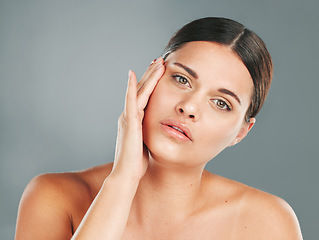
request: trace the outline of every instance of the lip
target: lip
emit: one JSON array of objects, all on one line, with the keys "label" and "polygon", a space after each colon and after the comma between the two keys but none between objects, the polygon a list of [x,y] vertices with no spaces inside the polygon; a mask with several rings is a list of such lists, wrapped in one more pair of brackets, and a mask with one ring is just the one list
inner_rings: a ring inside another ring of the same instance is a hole
[{"label": "lip", "polygon": [[[169,120],[165,120],[161,122],[161,127],[170,135],[180,140],[189,141],[193,141],[192,138],[191,132],[187,125],[183,123],[176,120],[170,119]],[[181,132],[174,128],[177,128],[181,130],[183,132]]]}]

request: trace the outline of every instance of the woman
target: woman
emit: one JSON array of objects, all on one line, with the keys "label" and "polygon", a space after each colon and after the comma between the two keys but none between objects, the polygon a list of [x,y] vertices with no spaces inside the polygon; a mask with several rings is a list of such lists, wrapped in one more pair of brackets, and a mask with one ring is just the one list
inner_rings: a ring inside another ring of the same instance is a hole
[{"label": "woman", "polygon": [[262,40],[255,34],[237,22],[223,18],[204,18],[189,23],[175,34],[164,51],[163,56],[152,62],[138,84],[134,72],[130,71],[124,112],[120,116],[114,164],[108,164],[79,172],[41,175],[33,179],[26,188],[20,204],[16,232],[16,239],[147,239],[302,239],[298,222],[294,213],[287,203],[275,196],[208,172],[204,168],[207,162],[227,147],[237,144],[245,137],[255,123],[255,117],[264,102],[270,85],[272,73],[272,64],[270,56]]}]

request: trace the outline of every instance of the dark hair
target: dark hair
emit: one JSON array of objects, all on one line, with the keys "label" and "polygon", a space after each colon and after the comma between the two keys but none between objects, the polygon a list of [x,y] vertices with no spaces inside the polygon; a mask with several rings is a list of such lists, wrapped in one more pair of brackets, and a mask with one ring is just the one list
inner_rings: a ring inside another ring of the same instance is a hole
[{"label": "dark hair", "polygon": [[251,117],[255,117],[261,108],[266,98],[272,79],[272,62],[271,57],[267,49],[265,44],[260,37],[252,31],[246,28],[241,24],[233,20],[225,18],[207,17],[190,22],[175,33],[164,50],[162,56],[165,60],[168,55],[182,47],[186,42],[201,41],[207,41],[214,42],[228,46],[238,55],[250,73],[254,86],[254,92],[252,96],[251,103],[246,113],[245,118],[248,123]]}]

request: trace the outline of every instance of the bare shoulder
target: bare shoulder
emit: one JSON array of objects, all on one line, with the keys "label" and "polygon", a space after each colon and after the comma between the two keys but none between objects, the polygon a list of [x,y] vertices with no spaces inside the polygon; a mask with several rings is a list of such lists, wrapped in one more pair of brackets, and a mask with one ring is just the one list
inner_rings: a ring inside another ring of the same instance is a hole
[{"label": "bare shoulder", "polygon": [[104,180],[110,172],[112,167],[108,164],[77,172],[55,173],[48,173],[37,176],[30,181],[23,194],[20,202],[17,221],[16,234],[16,239],[70,239],[77,224],[81,219],[97,193]]},{"label": "bare shoulder", "polygon": [[27,186],[23,195],[23,198],[28,197],[37,197],[37,195],[46,196],[45,201],[50,201],[54,200],[54,202],[59,203],[66,203],[73,199],[94,198],[101,186],[104,180],[108,175],[111,171],[111,164],[107,164],[98,166],[81,171],[75,172],[53,173],[48,173],[39,175],[35,177],[31,180]]},{"label": "bare shoulder", "polygon": [[[242,217],[246,225],[241,227],[242,230],[248,230],[247,232],[255,233],[259,233],[263,237],[260,239],[285,239],[298,240],[302,239],[301,231],[298,220],[292,208],[286,201],[281,198],[271,194],[252,188],[248,187],[247,191],[243,198],[242,211]],[[248,229],[250,225],[253,229],[249,230]]]},{"label": "bare shoulder", "polygon": [[208,173],[212,188],[220,192],[222,197],[228,204],[228,205],[233,207],[232,212],[236,212],[237,219],[235,226],[238,239],[256,239],[256,235],[260,239],[285,239],[298,240],[302,239],[299,223],[293,210],[287,202],[279,197],[251,187],[236,181],[213,174]]}]

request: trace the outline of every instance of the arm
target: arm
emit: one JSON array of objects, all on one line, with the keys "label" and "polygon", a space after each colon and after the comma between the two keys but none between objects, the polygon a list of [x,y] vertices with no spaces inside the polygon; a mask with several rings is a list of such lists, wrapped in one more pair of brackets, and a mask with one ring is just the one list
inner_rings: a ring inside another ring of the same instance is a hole
[{"label": "arm", "polygon": [[129,214],[131,205],[138,186],[139,181],[136,179],[131,179],[120,176],[110,175],[105,181],[98,194],[88,210],[72,238],[73,240],[92,239],[121,239],[124,231]]},{"label": "arm", "polygon": [[[72,217],[68,211],[67,205],[63,196],[59,195],[59,187],[55,185],[55,188],[49,187],[40,179],[32,180],[27,188],[24,195],[21,200],[18,216],[16,234],[16,240],[39,239],[71,239],[75,240],[90,239],[106,239],[110,240],[121,239],[123,234],[130,211],[131,205],[137,189],[140,180],[144,175],[148,165],[148,151],[143,144],[142,131],[142,122],[144,115],[144,108],[146,107],[148,100],[158,81],[164,73],[163,59],[159,58],[157,62],[153,62],[143,76],[141,80],[138,84],[134,73],[130,71],[125,104],[125,108],[119,119],[118,126],[119,126],[116,147],[116,152],[112,172],[105,180],[100,190],[85,215],[72,238],[72,229],[70,225]],[[59,197],[63,198],[58,201]]]},{"label": "arm", "polygon": [[145,173],[148,163],[148,154],[147,149],[143,146],[142,131],[142,122],[144,115],[144,109],[146,106],[149,98],[162,74],[164,73],[163,61],[160,57],[156,63],[152,63],[149,69],[144,75],[138,86],[135,74],[130,71],[125,105],[125,109],[119,119],[119,125],[116,148],[115,160],[112,172],[105,181],[100,191],[90,207],[72,239],[74,240],[91,239],[121,239],[128,219],[131,206],[134,197],[140,180]]}]

